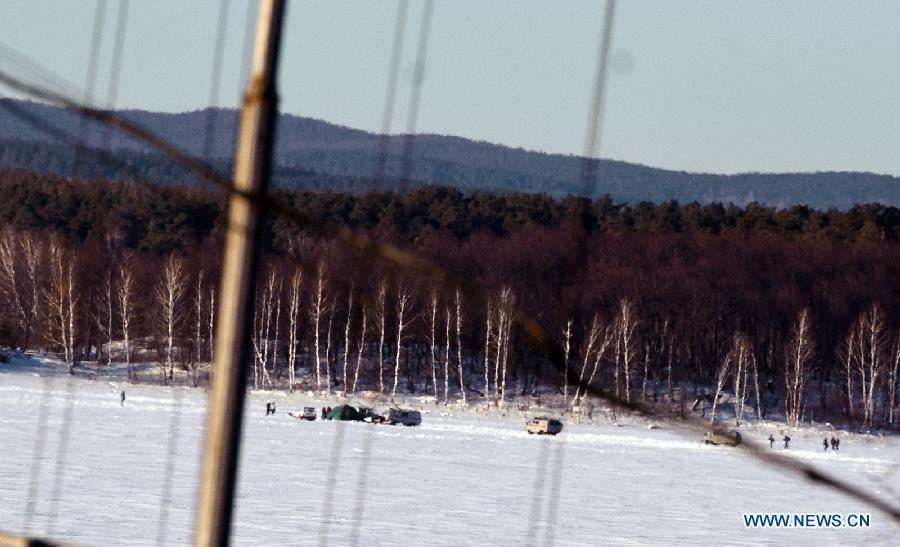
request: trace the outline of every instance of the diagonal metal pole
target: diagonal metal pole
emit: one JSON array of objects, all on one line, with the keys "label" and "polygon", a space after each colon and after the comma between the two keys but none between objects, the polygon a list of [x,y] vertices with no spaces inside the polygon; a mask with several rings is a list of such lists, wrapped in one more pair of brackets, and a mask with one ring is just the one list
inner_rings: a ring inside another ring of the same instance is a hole
[{"label": "diagonal metal pole", "polygon": [[284,0],[263,0],[260,5],[251,79],[244,100],[235,164],[234,185],[238,191],[230,195],[227,235],[220,292],[212,388],[210,395],[195,541],[197,546],[218,546],[228,544],[236,483],[240,437],[249,353],[250,317],[258,258],[257,240],[262,213],[261,206],[270,174],[277,106],[275,79],[285,5]]}]

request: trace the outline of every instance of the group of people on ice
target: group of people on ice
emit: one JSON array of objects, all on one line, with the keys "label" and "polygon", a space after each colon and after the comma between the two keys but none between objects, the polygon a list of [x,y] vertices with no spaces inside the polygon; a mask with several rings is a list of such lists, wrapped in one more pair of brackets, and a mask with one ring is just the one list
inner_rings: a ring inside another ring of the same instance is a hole
[{"label": "group of people on ice", "polygon": [[[840,440],[839,438],[833,437],[829,438],[827,437],[823,439],[823,445],[825,452],[830,448],[835,451],[839,450]],[[787,434],[781,439],[784,443],[784,448],[788,450],[791,439]],[[773,448],[775,440],[776,440],[772,434],[769,434],[768,440],[770,443],[770,448]]]}]

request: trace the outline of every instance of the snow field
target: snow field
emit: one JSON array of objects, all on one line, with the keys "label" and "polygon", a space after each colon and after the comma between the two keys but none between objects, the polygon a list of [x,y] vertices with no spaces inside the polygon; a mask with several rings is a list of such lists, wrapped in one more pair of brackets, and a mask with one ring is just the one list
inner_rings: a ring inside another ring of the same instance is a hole
[{"label": "snow field", "polygon": [[[771,468],[732,448],[704,446],[698,437],[666,425],[651,431],[645,425],[571,424],[556,438],[527,435],[518,413],[504,418],[423,405],[423,426],[414,428],[356,423],[302,422],[286,415],[288,410],[331,404],[299,394],[257,392],[248,395],[233,542],[239,545],[497,545],[704,544],[893,545],[899,528],[880,513],[873,513],[870,529],[744,529],[741,513],[872,512],[857,502]],[[206,408],[205,391],[54,376],[38,366],[0,368],[0,530],[25,532],[27,498],[41,408],[47,409],[46,443],[40,463],[39,486],[31,524],[32,534],[84,544],[185,545],[192,540],[195,497]],[[821,451],[822,434],[810,430],[792,432],[791,455],[895,500],[900,489],[900,443],[898,439],[842,434],[841,452]],[[167,528],[159,535],[160,508],[172,420],[177,416],[179,428]],[[69,400],[72,404],[70,435],[59,499],[52,498],[61,423]],[[774,428],[761,427],[743,433],[761,442]],[[266,418],[263,406],[271,399],[278,403],[277,415]],[[126,390],[125,406],[120,406],[119,392]]]}]

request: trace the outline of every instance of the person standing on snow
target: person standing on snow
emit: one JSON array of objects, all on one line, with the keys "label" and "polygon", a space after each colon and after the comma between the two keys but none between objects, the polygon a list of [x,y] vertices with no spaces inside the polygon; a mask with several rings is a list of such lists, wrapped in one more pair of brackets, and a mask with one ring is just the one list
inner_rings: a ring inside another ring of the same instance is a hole
[{"label": "person standing on snow", "polygon": [[773,448],[774,442],[775,440],[772,434],[770,434],[768,438],[768,439],[770,443],[770,448]]},{"label": "person standing on snow", "polygon": [[124,402],[126,397],[125,392],[126,391],[122,390],[120,396],[120,406],[124,406]]},{"label": "person standing on snow", "polygon": [[791,439],[789,436],[785,435],[783,439],[784,443],[785,443],[784,448],[787,449],[789,448],[789,443]]},{"label": "person standing on snow", "polygon": [[[827,451],[829,447],[829,441],[827,437],[823,439],[823,450]],[[833,440],[832,443],[833,445]]]}]

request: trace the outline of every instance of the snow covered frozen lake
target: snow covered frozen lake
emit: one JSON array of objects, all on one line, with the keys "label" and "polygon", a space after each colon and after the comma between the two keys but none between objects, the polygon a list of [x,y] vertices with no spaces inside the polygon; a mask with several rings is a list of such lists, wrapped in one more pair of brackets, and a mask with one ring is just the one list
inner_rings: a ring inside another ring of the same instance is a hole
[{"label": "snow covered frozen lake", "polygon": [[[871,513],[862,504],[769,467],[732,448],[704,446],[695,433],[679,433],[669,426],[649,431],[645,424],[569,424],[558,438],[525,435],[521,416],[500,417],[423,406],[423,425],[417,428],[379,426],[359,423],[301,422],[288,416],[286,411],[326,404],[300,394],[254,393],[248,398],[235,526],[235,545],[464,545],[739,544],[896,545],[899,528],[880,513],[871,514],[871,528],[813,529],[746,529],[742,513]],[[204,391],[48,375],[40,360],[0,366],[0,530],[46,537],[83,544],[180,545],[191,543],[206,399]],[[794,433],[790,454],[897,501],[900,490],[900,443],[898,439],[844,434],[840,452],[822,451],[822,434],[810,430]],[[160,535],[161,503],[173,417],[179,424],[167,528]],[[60,428],[69,400],[71,404],[71,430],[62,474],[56,475]],[[42,408],[48,412],[43,458],[36,462],[34,450]],[[30,479],[35,465],[40,465],[33,512],[27,515]],[[265,417],[267,400],[277,401],[277,415]],[[762,441],[773,428],[743,434]],[[120,406],[120,390],[126,390],[125,406]],[[56,477],[58,497],[52,496]]]}]

